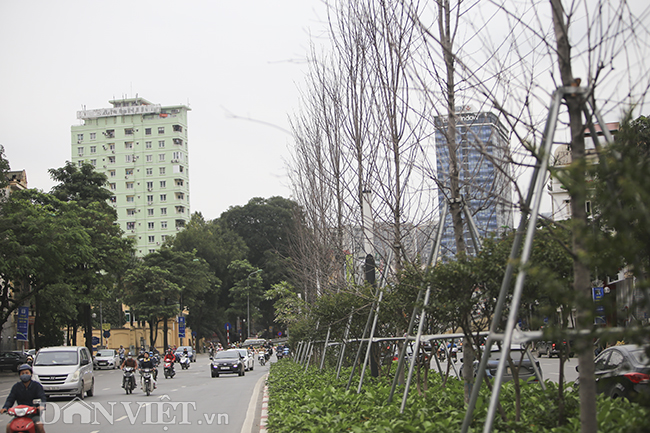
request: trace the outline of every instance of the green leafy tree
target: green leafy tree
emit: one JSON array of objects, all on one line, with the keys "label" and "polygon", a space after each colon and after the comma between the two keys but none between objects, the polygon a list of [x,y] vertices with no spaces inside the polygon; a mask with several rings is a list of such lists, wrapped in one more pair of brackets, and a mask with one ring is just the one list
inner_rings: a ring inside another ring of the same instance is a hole
[{"label": "green leafy tree", "polygon": [[76,289],[75,297],[79,313],[78,318],[71,323],[74,339],[76,339],[76,328],[80,323],[84,326],[85,344],[91,351],[92,347],[92,305],[97,304],[114,296],[114,289],[119,277],[127,268],[131,262],[134,252],[132,240],[122,237],[122,231],[118,225],[116,212],[106,201],[112,194],[103,186],[108,182],[105,174],[96,172],[91,164],[83,164],[80,168],[68,161],[63,168],[49,170],[52,179],[59,182],[52,190],[52,195],[65,202],[76,203],[81,210],[78,216],[79,221],[90,238],[91,253],[86,261],[69,267],[66,276],[68,283]]},{"label": "green leafy tree", "polygon": [[[9,162],[6,158],[4,152],[4,147],[0,144],[0,190],[3,190],[9,183],[6,177],[6,173],[10,170],[10,166]],[[0,201],[2,198],[0,195]]]},{"label": "green leafy tree", "polygon": [[162,321],[166,324],[168,318],[175,317],[178,312],[178,301],[182,292],[182,288],[173,282],[174,277],[170,271],[156,266],[150,266],[142,264],[127,271],[124,280],[124,290],[123,297],[124,301],[138,317],[144,317],[150,326],[150,346],[156,346],[158,324]]},{"label": "green leafy tree", "polygon": [[[259,306],[263,296],[263,287],[261,273],[261,269],[257,269],[245,260],[237,260],[232,262],[228,267],[235,281],[230,290],[231,300],[230,307],[227,311],[228,316],[232,319],[249,317],[249,310],[251,323],[247,324],[253,333],[255,328],[251,325],[262,316],[259,311]],[[247,336],[246,331],[242,335]]]},{"label": "green leafy tree", "polygon": [[[176,314],[180,314],[185,311],[189,311],[188,325],[199,324],[194,315],[195,310],[200,309],[202,299],[207,292],[218,290],[218,281],[214,276],[205,260],[197,257],[194,251],[190,252],[176,251],[170,248],[165,247],[144,257],[143,261],[146,266],[159,268],[169,272],[168,277],[173,284],[180,288],[178,298],[174,300],[177,306]],[[168,348],[167,333],[167,320],[163,322],[164,328],[164,349]]]},{"label": "green leafy tree", "polygon": [[217,219],[206,222],[200,213],[194,213],[185,229],[177,234],[170,242],[174,251],[192,252],[207,263],[211,272],[215,275],[215,281],[211,288],[194,298],[194,302],[188,322],[199,338],[209,338],[217,333],[225,343],[224,325],[227,321],[226,311],[230,305],[229,288],[232,284],[232,277],[227,267],[232,261],[245,259],[248,253],[248,249],[243,239],[236,233],[228,228],[222,219]]},{"label": "green leafy tree", "polygon": [[[60,292],[63,299],[68,299],[68,292],[72,290],[67,274],[68,269],[91,260],[93,250],[88,232],[81,224],[79,215],[84,211],[74,203],[61,202],[50,195],[34,190],[24,190],[13,193],[0,209],[0,322],[4,323],[17,307],[32,301],[37,293],[46,290]],[[38,335],[40,329],[46,330],[61,324],[57,319],[50,323],[44,313],[48,310],[46,302],[39,303],[37,298],[37,313],[35,327]],[[60,310],[57,305],[50,314],[55,314],[58,319],[69,313],[68,305]],[[52,300],[51,294],[40,296],[43,301]],[[42,341],[37,338],[36,344]]]}]

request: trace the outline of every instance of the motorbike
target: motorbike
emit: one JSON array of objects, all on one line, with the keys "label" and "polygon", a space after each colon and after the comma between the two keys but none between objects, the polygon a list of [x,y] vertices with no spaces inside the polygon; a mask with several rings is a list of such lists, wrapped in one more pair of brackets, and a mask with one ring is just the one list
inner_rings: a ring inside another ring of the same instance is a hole
[{"label": "motorbike", "polygon": [[123,387],[127,394],[131,394],[133,390],[136,386],[135,380],[134,369],[133,367],[124,367],[123,372]]},{"label": "motorbike", "polygon": [[38,407],[36,407],[25,405],[20,405],[9,408],[6,413],[14,417],[8,426],[7,431],[18,433],[35,433],[36,429],[35,424],[30,416],[38,413]]},{"label": "motorbike", "polygon": [[175,373],[173,366],[173,362],[171,361],[165,361],[164,366],[164,375],[166,379],[174,377]]},{"label": "motorbike", "polygon": [[265,353],[261,352],[258,355],[258,359],[261,366],[264,366],[266,361],[266,358]]},{"label": "motorbike", "polygon": [[153,380],[152,375],[152,370],[148,368],[146,368],[142,370],[142,383],[143,389],[147,396],[149,396],[153,390],[154,388]]},{"label": "motorbike", "polygon": [[190,360],[188,356],[186,355],[182,355],[180,361],[180,362],[182,369],[188,369],[190,365]]}]

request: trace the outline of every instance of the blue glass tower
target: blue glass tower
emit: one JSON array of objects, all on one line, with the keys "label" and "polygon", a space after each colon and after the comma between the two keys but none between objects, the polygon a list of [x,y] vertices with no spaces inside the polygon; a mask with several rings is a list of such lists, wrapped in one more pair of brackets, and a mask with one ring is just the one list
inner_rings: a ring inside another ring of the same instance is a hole
[{"label": "blue glass tower", "polygon": [[[506,128],[492,112],[463,112],[456,115],[456,137],[454,149],[457,158],[459,174],[459,185],[461,193],[469,207],[481,237],[485,237],[491,233],[499,233],[507,228],[513,228],[512,195],[510,180],[510,154]],[[446,116],[435,117],[436,130],[435,135],[436,165],[439,184],[438,195],[440,209],[450,197],[450,149],[447,138],[447,130],[448,120]],[[456,251],[451,215],[448,213],[444,223],[445,227],[440,254],[448,257],[454,255]],[[475,253],[467,224],[464,223],[464,238],[467,245],[468,253]]]}]

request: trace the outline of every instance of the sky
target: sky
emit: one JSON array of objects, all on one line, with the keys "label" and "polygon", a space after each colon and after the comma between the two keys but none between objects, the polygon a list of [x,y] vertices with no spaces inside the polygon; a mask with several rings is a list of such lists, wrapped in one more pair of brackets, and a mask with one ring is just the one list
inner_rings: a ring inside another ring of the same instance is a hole
[{"label": "sky", "polygon": [[73,0],[39,1],[0,0],[0,41],[2,64],[0,68],[0,142],[13,170],[26,170],[29,187],[49,191],[54,184],[47,169],[62,167],[71,157],[70,127],[80,123],[75,114],[84,106],[89,109],[111,107],[108,101],[117,98],[139,96],[160,105],[189,104],[188,128],[191,212],[201,212],[206,219],[217,218],[231,206],[244,205],[253,197],[291,196],[285,163],[290,157],[289,116],[299,109],[299,90],[307,70],[306,58],[311,44],[325,33],[326,10],[321,0],[173,1]]}]

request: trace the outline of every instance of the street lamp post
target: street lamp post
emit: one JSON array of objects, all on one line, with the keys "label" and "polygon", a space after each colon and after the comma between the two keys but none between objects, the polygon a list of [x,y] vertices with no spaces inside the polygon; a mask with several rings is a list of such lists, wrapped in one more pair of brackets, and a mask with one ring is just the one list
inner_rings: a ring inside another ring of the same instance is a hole
[{"label": "street lamp post", "polygon": [[251,276],[262,271],[262,269],[258,269],[258,270],[251,273],[247,276],[247,338],[250,338],[250,289],[249,280],[250,276]]}]

